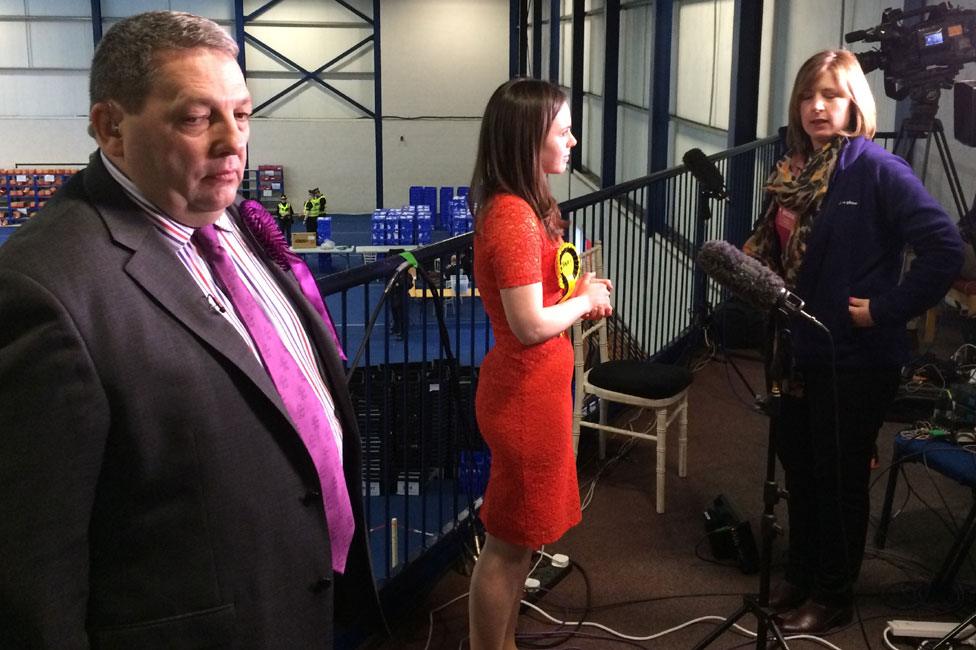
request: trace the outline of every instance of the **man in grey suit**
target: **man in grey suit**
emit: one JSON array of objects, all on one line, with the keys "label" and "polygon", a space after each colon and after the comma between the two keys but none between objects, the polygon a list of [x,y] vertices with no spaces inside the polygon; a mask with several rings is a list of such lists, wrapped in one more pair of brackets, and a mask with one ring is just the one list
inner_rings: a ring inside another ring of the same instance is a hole
[{"label": "man in grey suit", "polygon": [[[292,274],[276,264],[233,205],[245,165],[251,100],[236,58],[237,46],[216,23],[187,14],[154,11],[117,22],[99,45],[92,64],[90,130],[99,145],[87,168],[77,173],[33,220],[0,247],[0,648],[332,648],[334,619],[348,612],[350,624],[383,626],[370,566],[361,499],[360,442],[338,350],[320,315]],[[338,446],[349,501],[356,529],[345,560],[337,561],[321,472],[273,380],[259,342],[250,333],[195,243],[196,230],[218,231],[249,290],[308,379],[302,385],[331,427],[326,443]]]}]

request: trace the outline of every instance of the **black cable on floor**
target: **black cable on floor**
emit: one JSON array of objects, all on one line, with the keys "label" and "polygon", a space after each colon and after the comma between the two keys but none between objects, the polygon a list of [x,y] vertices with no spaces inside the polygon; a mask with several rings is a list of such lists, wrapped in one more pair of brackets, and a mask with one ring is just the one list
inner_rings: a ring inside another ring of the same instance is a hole
[{"label": "black cable on floor", "polygon": [[518,640],[524,647],[540,649],[553,648],[560,646],[580,634],[584,623],[590,614],[591,608],[591,586],[589,578],[587,574],[580,564],[573,560],[570,560],[570,565],[578,570],[584,581],[585,587],[585,605],[575,625],[571,629],[564,632],[553,632],[549,634],[558,635],[552,642],[546,643],[536,643],[531,641],[525,642],[521,635],[516,635]]}]

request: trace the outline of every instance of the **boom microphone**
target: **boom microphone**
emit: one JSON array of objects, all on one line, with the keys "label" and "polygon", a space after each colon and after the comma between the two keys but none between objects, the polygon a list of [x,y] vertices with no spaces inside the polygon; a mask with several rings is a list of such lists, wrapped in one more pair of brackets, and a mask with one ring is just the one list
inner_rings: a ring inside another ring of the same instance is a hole
[{"label": "boom microphone", "polygon": [[716,199],[725,199],[729,196],[725,189],[724,177],[712,161],[710,161],[701,149],[693,148],[685,153],[682,159],[683,163],[697,180],[705,193]]},{"label": "boom microphone", "polygon": [[713,240],[704,243],[697,259],[698,263],[709,277],[728,289],[754,307],[763,310],[778,309],[790,315],[800,315],[823,329],[827,328],[813,316],[802,309],[806,303],[795,294],[786,289],[783,279],[761,263],[725,241]]}]

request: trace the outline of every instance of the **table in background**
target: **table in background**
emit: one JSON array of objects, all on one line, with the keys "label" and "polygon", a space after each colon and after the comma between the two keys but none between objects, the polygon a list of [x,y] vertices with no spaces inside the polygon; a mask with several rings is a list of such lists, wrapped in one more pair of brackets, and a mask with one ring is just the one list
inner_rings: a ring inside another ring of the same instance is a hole
[{"label": "table in background", "polygon": [[343,255],[346,259],[346,267],[350,267],[350,256],[356,253],[355,246],[335,246],[327,248],[320,247],[298,248],[290,247],[291,252],[301,256],[308,255],[319,255],[318,266],[318,271],[326,273],[333,271],[332,264],[331,255]]}]

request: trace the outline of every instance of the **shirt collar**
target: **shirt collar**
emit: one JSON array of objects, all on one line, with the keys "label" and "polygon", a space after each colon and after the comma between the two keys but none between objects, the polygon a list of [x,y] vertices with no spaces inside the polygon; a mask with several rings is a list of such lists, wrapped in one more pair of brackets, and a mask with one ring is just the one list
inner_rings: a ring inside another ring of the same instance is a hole
[{"label": "shirt collar", "polygon": [[[103,151],[99,150],[101,158],[110,175],[123,189],[129,198],[146,212],[159,230],[178,248],[188,244],[196,228],[182,224],[167,215],[147,198],[138,188],[111,160]],[[220,230],[232,232],[236,231],[233,221],[225,208],[214,225]]]}]

